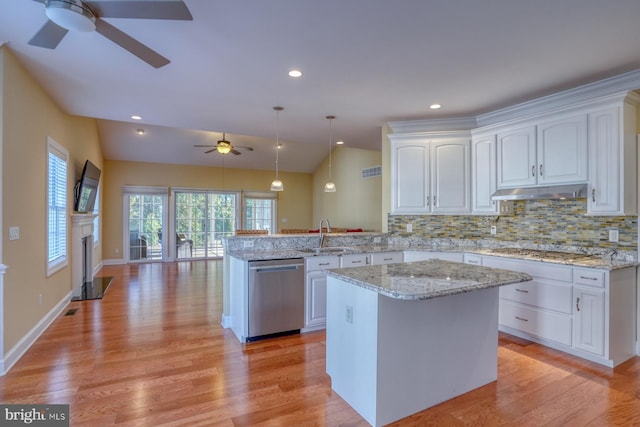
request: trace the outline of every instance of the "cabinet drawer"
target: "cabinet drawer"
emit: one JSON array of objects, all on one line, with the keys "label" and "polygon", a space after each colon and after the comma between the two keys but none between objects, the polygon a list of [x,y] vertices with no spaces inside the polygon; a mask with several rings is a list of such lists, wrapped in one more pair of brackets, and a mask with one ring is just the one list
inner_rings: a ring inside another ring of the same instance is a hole
[{"label": "cabinet drawer", "polygon": [[499,324],[522,331],[541,338],[551,340],[571,347],[572,333],[572,317],[523,306],[513,302],[501,300],[499,308]]},{"label": "cabinet drawer", "polygon": [[572,282],[572,267],[563,265],[558,265],[534,261],[529,261],[517,260],[495,257],[483,257],[483,265],[485,266],[510,270],[527,273],[536,278],[544,278],[556,281]]},{"label": "cabinet drawer", "polygon": [[580,268],[574,268],[574,283],[577,284],[596,287],[604,288],[605,278],[605,272],[601,270],[588,269]]},{"label": "cabinet drawer", "polygon": [[374,253],[370,254],[370,264],[375,265],[395,263],[399,263],[403,262],[403,252],[386,252],[384,253]]},{"label": "cabinet drawer", "polygon": [[559,284],[541,280],[534,279],[533,281],[514,284],[500,287],[500,297],[506,299],[541,308],[562,312],[568,314],[572,314],[572,286]]},{"label": "cabinet drawer", "polygon": [[368,258],[367,254],[349,254],[340,256],[340,267],[358,267],[367,265]]},{"label": "cabinet drawer", "polygon": [[319,256],[317,257],[310,257],[306,258],[306,271],[323,270],[327,269],[340,268],[340,262],[338,256]]}]

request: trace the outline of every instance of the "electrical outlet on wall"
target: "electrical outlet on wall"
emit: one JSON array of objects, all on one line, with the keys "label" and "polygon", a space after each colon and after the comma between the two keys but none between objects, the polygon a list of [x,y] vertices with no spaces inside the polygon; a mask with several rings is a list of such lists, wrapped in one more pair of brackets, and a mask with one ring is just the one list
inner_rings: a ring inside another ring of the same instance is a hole
[{"label": "electrical outlet on wall", "polygon": [[619,240],[619,231],[616,229],[613,229],[609,230],[609,241],[612,242],[618,242]]},{"label": "electrical outlet on wall", "polygon": [[490,228],[490,234],[492,235],[496,235],[497,233],[497,226],[493,225]]},{"label": "electrical outlet on wall", "polygon": [[406,232],[410,232],[409,233],[413,231],[413,227],[411,223],[407,223],[409,224],[406,224]]}]

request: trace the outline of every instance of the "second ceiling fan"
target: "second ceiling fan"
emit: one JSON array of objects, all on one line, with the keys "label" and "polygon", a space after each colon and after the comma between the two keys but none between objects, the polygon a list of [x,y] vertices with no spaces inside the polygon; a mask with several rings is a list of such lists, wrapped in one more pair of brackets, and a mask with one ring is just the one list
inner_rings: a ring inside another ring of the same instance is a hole
[{"label": "second ceiling fan", "polygon": [[205,147],[207,148],[212,147],[204,153],[210,153],[216,151],[221,154],[226,154],[231,153],[235,155],[243,154],[234,148],[237,148],[235,147],[244,149],[248,151],[252,151],[255,150],[251,147],[245,146],[233,146],[230,142],[226,140],[226,135],[224,132],[222,139],[218,141],[216,145],[194,145],[194,147]]}]

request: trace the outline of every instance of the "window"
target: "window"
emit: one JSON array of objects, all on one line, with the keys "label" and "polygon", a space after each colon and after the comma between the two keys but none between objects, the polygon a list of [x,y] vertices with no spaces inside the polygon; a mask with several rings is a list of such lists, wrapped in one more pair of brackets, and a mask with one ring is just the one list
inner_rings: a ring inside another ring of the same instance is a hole
[{"label": "window", "polygon": [[94,220],[94,224],[93,241],[95,247],[99,244],[100,230],[99,228],[100,224],[99,210],[100,200],[100,188],[99,186],[95,197],[94,214],[97,215]]},{"label": "window", "polygon": [[271,235],[277,232],[276,209],[276,193],[262,193],[252,192],[243,194],[244,205],[243,216],[243,229],[248,230],[268,230]]},{"label": "window", "polygon": [[47,187],[48,191],[47,200],[47,246],[48,250],[47,263],[47,274],[48,276],[63,268],[68,265],[67,234],[67,187],[68,151],[49,137],[47,143]]},{"label": "window", "polygon": [[161,261],[166,255],[166,247],[169,242],[165,228],[168,199],[167,195],[168,189],[164,187],[140,187],[124,186],[124,196],[126,235],[126,242],[128,242],[129,261],[141,262],[146,261]]}]

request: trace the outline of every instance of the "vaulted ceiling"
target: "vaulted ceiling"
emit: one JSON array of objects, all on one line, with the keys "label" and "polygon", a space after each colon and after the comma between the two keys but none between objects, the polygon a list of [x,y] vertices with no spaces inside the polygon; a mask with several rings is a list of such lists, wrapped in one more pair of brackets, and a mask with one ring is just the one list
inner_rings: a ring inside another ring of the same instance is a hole
[{"label": "vaulted ceiling", "polygon": [[[327,154],[329,147],[329,124],[325,116],[336,115],[332,125],[332,141],[344,140],[346,147],[380,150],[380,128],[388,121],[471,116],[614,75],[640,68],[640,0],[321,0],[242,0],[183,0],[193,17],[193,21],[109,18],[104,20],[172,61],[157,70],[98,33],[69,32],[54,50],[27,44],[47,21],[43,2],[28,0],[0,1],[0,38],[51,96],[67,113],[97,118],[106,158],[111,159],[220,166],[223,156],[192,145],[216,143],[224,132],[233,145],[252,146],[255,151],[239,150],[243,155],[225,155],[225,166],[261,169],[274,168],[277,104],[284,107],[279,120],[279,133],[282,144],[280,170],[312,172]],[[295,67],[304,73],[297,80],[286,73]],[[436,102],[443,106],[438,111],[428,108]],[[131,120],[131,115],[141,115],[140,121]]]}]

